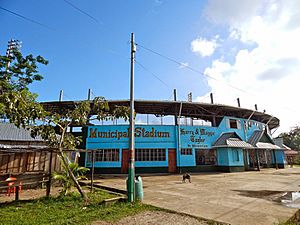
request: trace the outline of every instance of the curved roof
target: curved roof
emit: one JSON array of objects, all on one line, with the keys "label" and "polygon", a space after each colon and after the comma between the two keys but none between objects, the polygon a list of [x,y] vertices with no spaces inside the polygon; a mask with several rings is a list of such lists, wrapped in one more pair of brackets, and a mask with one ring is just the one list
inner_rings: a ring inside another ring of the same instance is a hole
[{"label": "curved roof", "polygon": [[[218,125],[223,117],[227,116],[248,119],[251,115],[251,119],[265,124],[268,123],[270,130],[279,126],[279,119],[265,113],[243,108],[219,104],[213,104],[197,102],[173,101],[144,100],[135,100],[134,104],[136,113],[143,114],[153,114],[158,116],[165,115],[178,115],[181,107],[181,116],[189,117],[211,121],[215,120]],[[61,113],[65,112],[66,110],[70,110],[74,109],[75,105],[82,101],[55,101],[53,102],[45,102],[41,103],[46,110]],[[115,106],[130,106],[130,100],[108,100],[109,105],[112,109]]]}]

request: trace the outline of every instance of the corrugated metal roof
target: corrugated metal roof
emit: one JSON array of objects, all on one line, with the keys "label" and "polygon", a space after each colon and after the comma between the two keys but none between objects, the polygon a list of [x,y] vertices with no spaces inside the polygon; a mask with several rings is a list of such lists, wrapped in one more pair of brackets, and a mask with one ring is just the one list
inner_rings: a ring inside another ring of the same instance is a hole
[{"label": "corrugated metal roof", "polygon": [[[234,117],[248,119],[251,115],[251,119],[265,124],[268,120],[268,125],[270,129],[278,127],[280,122],[278,118],[272,116],[262,112],[254,111],[251,109],[243,109],[245,108],[231,106],[219,104],[213,104],[197,102],[173,101],[142,100],[137,100],[137,98],[134,102],[135,112],[139,114],[169,115],[178,115],[180,108],[181,110],[181,115],[187,117],[196,118],[211,121],[216,120],[217,124],[220,123],[224,116],[230,116]],[[68,110],[72,110],[82,101],[59,101],[55,102],[45,102],[41,103],[44,108],[48,111],[60,113],[65,114]],[[113,108],[117,106],[130,106],[130,100],[108,100],[109,107]],[[98,113],[92,110],[91,114],[95,114]],[[90,101],[92,105],[94,101]]]},{"label": "corrugated metal roof", "polygon": [[17,149],[49,149],[49,146],[45,145],[14,145],[4,144],[0,144],[0,148],[1,150],[10,149],[16,150]]},{"label": "corrugated metal roof", "polygon": [[232,147],[247,148],[253,148],[253,146],[248,143],[237,138],[230,138],[226,141],[228,146],[228,147]]},{"label": "corrugated metal roof", "polygon": [[262,136],[264,131],[262,130],[257,130],[255,131],[254,131],[248,142],[250,144],[253,146],[257,146],[256,145],[259,141]]},{"label": "corrugated metal roof", "polygon": [[292,150],[284,150],[285,155],[297,155],[300,153],[298,151]]},{"label": "corrugated metal roof", "polygon": [[227,139],[232,138],[236,138],[238,137],[235,132],[227,132],[229,133],[225,133],[221,134],[221,135],[216,141],[213,146],[222,146],[227,144],[226,141]]},{"label": "corrugated metal roof", "polygon": [[[284,149],[284,148],[279,146],[275,144],[274,140],[263,130],[256,130],[258,131],[254,131],[253,134],[249,140],[249,143],[253,146],[259,149]],[[266,141],[270,141],[268,142],[262,142],[260,141],[264,139]]]},{"label": "corrugated metal roof", "polygon": [[38,142],[45,141],[39,136],[35,137],[37,138],[32,138],[30,134],[30,131],[23,128],[18,128],[14,125],[10,123],[0,123],[0,141],[23,141]]},{"label": "corrugated metal roof", "polygon": [[257,148],[264,149],[282,149],[278,146],[270,143],[258,142],[256,145]]},{"label": "corrugated metal roof", "polygon": [[244,141],[234,132],[230,132],[228,133],[223,133],[217,140],[214,144],[213,146],[216,147],[225,147],[242,148],[253,148],[253,146],[248,143]]}]

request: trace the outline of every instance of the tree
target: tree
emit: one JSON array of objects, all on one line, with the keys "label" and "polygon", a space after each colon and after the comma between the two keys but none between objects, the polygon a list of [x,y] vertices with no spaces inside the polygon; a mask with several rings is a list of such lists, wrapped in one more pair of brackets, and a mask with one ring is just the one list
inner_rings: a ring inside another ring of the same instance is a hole
[{"label": "tree", "polygon": [[67,170],[70,177],[83,198],[87,200],[86,196],[73,173],[68,161],[63,151],[69,149],[74,150],[81,142],[81,137],[76,137],[67,131],[70,126],[85,126],[90,119],[92,113],[96,116],[92,119],[103,120],[107,120],[121,118],[128,119],[129,115],[129,111],[128,107],[119,107],[109,108],[108,102],[102,97],[95,98],[92,102],[88,101],[83,101],[78,103],[74,103],[74,108],[71,110],[67,110],[61,113],[50,111],[46,111],[41,104],[36,101],[37,95],[29,91],[28,85],[35,81],[40,81],[43,77],[38,72],[38,68],[37,64],[48,64],[47,60],[40,56],[34,57],[31,55],[24,57],[19,51],[15,49],[10,57],[0,56],[0,84],[2,88],[2,92],[0,95],[0,114],[3,115],[18,127],[22,126],[31,130],[31,135],[35,138],[38,134],[48,143],[50,147],[57,149],[61,158],[63,165]]},{"label": "tree", "polygon": [[300,150],[300,127],[297,125],[293,127],[292,128],[289,132],[282,133],[278,136],[283,138],[283,143],[288,146],[294,150]]},{"label": "tree", "polygon": [[[24,109],[25,112],[32,111],[31,119],[38,117],[38,121],[42,124],[31,127],[31,132],[32,136],[40,135],[45,140],[46,140],[51,147],[58,149],[61,158],[64,166],[68,171],[69,175],[82,197],[87,201],[87,197],[73,173],[70,167],[67,159],[63,151],[66,149],[74,150],[80,143],[82,141],[80,137],[76,137],[71,133],[67,131],[70,126],[85,126],[89,120],[111,120],[121,118],[128,120],[129,116],[129,108],[122,106],[110,108],[107,101],[102,97],[96,97],[92,102],[88,101],[84,101],[77,103],[74,102],[74,108],[65,112],[60,114],[56,112],[48,112],[41,109],[41,105],[37,105],[34,109]],[[96,118],[91,119],[90,116],[93,112]],[[57,134],[57,127],[59,131],[59,137]]]},{"label": "tree", "polygon": [[[61,193],[62,195],[66,195],[71,190],[72,186],[74,186],[73,180],[71,178],[67,168],[62,163],[64,171],[60,173],[59,173],[55,171],[53,174],[53,178],[56,180],[62,181],[63,185],[63,189]],[[90,169],[83,167],[81,167],[77,164],[79,163],[71,162],[69,165],[72,172],[76,178],[77,181],[84,179],[87,179],[84,174]]]},{"label": "tree", "polygon": [[48,61],[41,56],[35,57],[31,54],[25,57],[22,54],[17,48],[11,50],[11,54],[4,56],[0,56],[0,85],[2,88],[2,92],[10,91],[14,90],[15,91],[19,91],[24,89],[28,89],[28,85],[36,81],[41,81],[44,77],[38,73],[38,64],[42,64],[47,65]]}]

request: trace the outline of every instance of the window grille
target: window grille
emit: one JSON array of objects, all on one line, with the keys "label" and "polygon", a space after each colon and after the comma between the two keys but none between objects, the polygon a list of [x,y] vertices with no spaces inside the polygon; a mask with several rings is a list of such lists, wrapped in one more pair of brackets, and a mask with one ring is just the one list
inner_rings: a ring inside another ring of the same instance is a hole
[{"label": "window grille", "polygon": [[166,159],[166,149],[135,149],[135,160],[138,161],[165,161]]},{"label": "window grille", "polygon": [[[95,151],[95,162],[112,162],[119,161],[119,149],[99,149],[95,150],[92,151]],[[87,161],[90,162],[92,161],[92,152],[89,152],[87,157]]]},{"label": "window grille", "polygon": [[192,148],[182,148],[180,152],[181,152],[181,155],[192,155]]}]

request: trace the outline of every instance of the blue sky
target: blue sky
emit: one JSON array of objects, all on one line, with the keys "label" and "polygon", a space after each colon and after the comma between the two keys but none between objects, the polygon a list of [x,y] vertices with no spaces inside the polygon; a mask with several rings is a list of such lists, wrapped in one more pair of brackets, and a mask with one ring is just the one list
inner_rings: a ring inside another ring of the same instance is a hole
[{"label": "blue sky", "polygon": [[[189,5],[182,1],[87,1],[80,1],[68,0],[73,4],[93,16],[98,22],[81,13],[62,0],[46,1],[15,1],[1,0],[1,6],[46,25],[52,29],[48,29],[27,21],[3,11],[0,15],[1,26],[3,27],[0,39],[2,54],[6,49],[7,42],[11,37],[22,41],[22,54],[40,54],[49,60],[49,66],[39,68],[45,79],[30,88],[39,94],[39,100],[56,100],[59,94],[59,90],[63,89],[65,93],[65,99],[84,99],[87,95],[87,90],[91,88],[94,94],[103,96],[109,99],[123,99],[129,97],[130,33],[134,31],[137,43],[173,58],[181,62],[187,62],[199,71],[203,71],[208,62],[196,56],[190,49],[190,44],[193,39],[197,38],[200,33],[206,36],[214,35],[201,14],[205,1],[190,1]],[[190,71],[179,66],[152,53],[138,47],[136,55],[137,61],[150,71],[146,71],[137,64],[135,77],[136,85],[136,98],[143,99],[169,99],[173,92],[172,88],[177,88],[179,97],[182,101],[190,91],[195,95],[201,95],[209,90],[204,76]]]},{"label": "blue sky", "polygon": [[[140,99],[166,100],[172,99],[173,89],[177,89],[179,100],[186,100],[189,92],[193,92],[193,100],[209,102],[209,92],[214,93],[216,103],[232,105],[237,106],[236,97],[240,97],[242,107],[253,109],[256,103],[259,109],[277,117],[282,121],[280,131],[284,131],[299,123],[300,105],[295,103],[295,97],[299,95],[298,91],[300,62],[298,41],[300,37],[300,2],[296,0],[285,1],[281,0],[266,1],[262,0],[212,0],[208,1],[192,0],[188,1],[170,0],[113,0],[109,1],[55,0],[34,1],[30,0],[0,0],[0,6],[45,25],[46,27],[32,23],[0,9],[0,22],[2,29],[0,37],[0,53],[5,54],[7,43],[11,38],[23,41],[21,50],[23,54],[41,55],[49,60],[49,66],[40,66],[40,71],[44,76],[44,80],[31,86],[31,90],[39,94],[39,101],[58,100],[59,90],[64,90],[64,100],[73,100],[86,99],[89,87],[95,96],[103,96],[108,99],[129,99],[130,49],[130,34],[134,31],[136,43],[182,63],[181,66],[137,46],[136,59],[143,67],[137,64],[135,68],[135,98]],[[67,1],[90,15],[88,16],[73,8]],[[183,65],[187,65],[198,72],[194,72]]]}]

